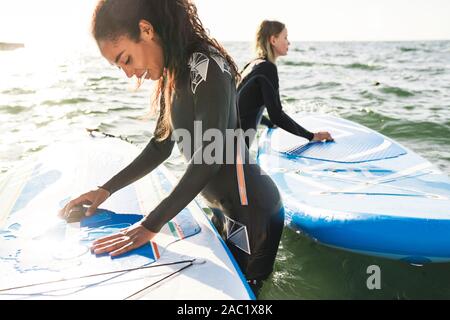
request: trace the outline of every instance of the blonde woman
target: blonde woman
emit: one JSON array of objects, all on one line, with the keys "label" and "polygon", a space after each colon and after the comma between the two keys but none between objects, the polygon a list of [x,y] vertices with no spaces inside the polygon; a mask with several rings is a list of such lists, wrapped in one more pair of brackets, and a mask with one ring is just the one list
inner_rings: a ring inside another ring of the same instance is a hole
[{"label": "blonde woman", "polygon": [[[256,130],[257,126],[261,123],[271,127],[277,126],[295,135],[303,137],[311,141],[333,141],[329,132],[319,132],[313,133],[307,130],[298,124],[283,111],[279,93],[279,81],[278,72],[276,64],[278,58],[288,54],[290,43],[288,39],[288,31],[286,27],[283,23],[276,21],[269,21],[265,20],[261,24],[258,29],[256,37],[256,58],[245,66],[242,72],[242,79],[238,87],[238,102],[242,129],[247,130],[252,129]],[[266,108],[270,119],[263,117],[263,113]],[[252,141],[246,140],[248,146],[250,146]]]}]

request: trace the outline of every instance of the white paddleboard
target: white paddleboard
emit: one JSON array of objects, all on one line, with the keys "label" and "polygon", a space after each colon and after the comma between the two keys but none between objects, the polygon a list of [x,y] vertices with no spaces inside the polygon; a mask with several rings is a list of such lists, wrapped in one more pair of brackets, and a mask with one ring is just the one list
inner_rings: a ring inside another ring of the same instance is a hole
[{"label": "white paddleboard", "polygon": [[99,237],[114,233],[138,221],[155,207],[169,193],[176,182],[169,172],[162,166],[136,183],[118,192],[102,204],[94,217],[70,224],[56,217],[57,212],[72,198],[101,185],[131,162],[141,152],[138,148],[116,138],[86,138],[52,146],[10,171],[0,185],[0,299],[213,299],[255,299],[230,251],[195,200],[173,220],[167,224],[151,243],[122,257],[111,259],[108,255],[96,256],[89,251],[90,243]]},{"label": "white paddleboard", "polygon": [[258,160],[263,169],[274,179],[283,197],[286,211],[286,223],[291,227],[326,245],[359,253],[406,261],[415,264],[450,261],[450,179],[431,163],[397,142],[368,128],[350,121],[328,115],[296,115],[295,120],[310,131],[330,131],[336,142],[330,143],[310,143],[281,129],[267,130],[259,142]]}]

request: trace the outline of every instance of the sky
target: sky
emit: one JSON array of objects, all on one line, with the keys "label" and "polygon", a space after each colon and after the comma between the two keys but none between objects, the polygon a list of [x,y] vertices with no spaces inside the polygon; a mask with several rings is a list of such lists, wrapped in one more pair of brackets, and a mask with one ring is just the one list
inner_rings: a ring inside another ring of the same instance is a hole
[{"label": "sky", "polygon": [[[408,40],[433,40],[450,39],[450,0],[275,0],[193,0],[197,5],[201,19],[212,35],[220,41],[252,41],[258,24],[264,19],[272,19],[284,22],[288,26],[290,41],[385,41]],[[0,42],[51,43],[56,44],[89,41],[89,22],[96,0],[0,0]]]},{"label": "sky", "polygon": [[[225,1],[207,0],[197,0],[199,12],[205,25],[209,26],[212,33],[222,40],[240,40],[253,39],[258,24],[264,19],[279,20],[287,25],[291,40],[306,41],[381,41],[410,40],[439,40],[450,39],[450,0],[271,0],[229,0]],[[227,5],[218,5],[220,2]]]},{"label": "sky", "polygon": [[89,21],[95,4],[95,0],[0,0],[0,42],[14,42],[27,43],[42,42],[66,43],[73,39],[77,41],[85,41],[89,36]]}]

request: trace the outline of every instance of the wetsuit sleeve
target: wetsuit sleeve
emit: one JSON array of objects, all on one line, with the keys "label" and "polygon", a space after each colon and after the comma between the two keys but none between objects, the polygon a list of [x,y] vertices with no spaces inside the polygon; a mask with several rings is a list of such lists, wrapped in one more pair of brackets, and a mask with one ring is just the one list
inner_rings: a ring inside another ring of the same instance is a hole
[{"label": "wetsuit sleeve", "polygon": [[314,134],[301,126],[297,123],[283,111],[279,95],[279,81],[277,68],[274,64],[266,62],[268,63],[264,63],[263,69],[264,77],[257,79],[260,83],[264,102],[268,112],[271,121],[277,126],[295,135],[303,137],[311,141],[314,137]]},{"label": "wetsuit sleeve", "polygon": [[173,149],[174,143],[170,137],[163,141],[158,141],[153,137],[146,147],[134,161],[105,184],[100,188],[102,188],[108,191],[112,194],[121,189],[133,183],[142,178],[151,172],[162,163],[169,158]]},{"label": "wetsuit sleeve", "polygon": [[141,224],[149,230],[156,233],[160,231],[163,226],[172,219],[191,202],[206,186],[210,181],[219,171],[222,165],[218,163],[209,164],[205,163],[203,156],[203,151],[212,143],[214,143],[215,149],[220,154],[225,154],[225,137],[230,111],[229,107],[230,103],[231,91],[234,86],[230,75],[222,71],[214,61],[210,58],[206,81],[201,82],[196,88],[193,95],[194,103],[194,119],[202,124],[202,136],[209,129],[215,129],[219,131],[223,139],[218,143],[203,141],[200,148],[194,149],[193,155],[184,174],[169,196],[162,201],[145,219]]}]

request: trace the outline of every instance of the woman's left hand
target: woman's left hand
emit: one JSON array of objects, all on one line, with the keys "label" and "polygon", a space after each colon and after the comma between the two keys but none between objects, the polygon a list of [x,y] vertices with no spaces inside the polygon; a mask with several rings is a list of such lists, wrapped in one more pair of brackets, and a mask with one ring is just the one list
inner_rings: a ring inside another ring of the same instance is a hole
[{"label": "woman's left hand", "polygon": [[107,237],[100,238],[93,242],[91,249],[93,253],[98,254],[109,253],[113,257],[121,255],[130,251],[138,248],[150,242],[156,235],[156,234],[148,230],[139,222],[130,227],[125,229],[118,233]]}]

